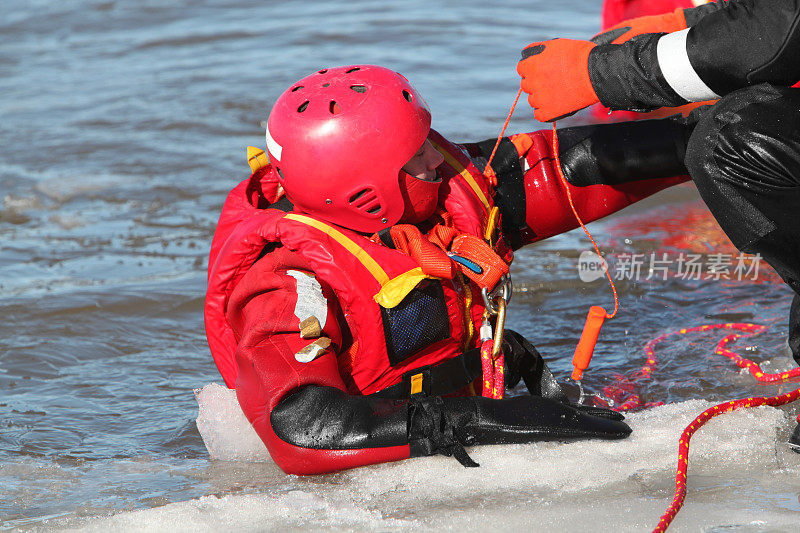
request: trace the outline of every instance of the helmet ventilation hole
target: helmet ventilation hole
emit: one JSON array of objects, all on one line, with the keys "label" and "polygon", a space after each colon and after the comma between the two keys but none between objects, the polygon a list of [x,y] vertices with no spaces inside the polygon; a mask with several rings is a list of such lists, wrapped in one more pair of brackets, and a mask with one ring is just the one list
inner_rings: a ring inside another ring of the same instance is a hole
[{"label": "helmet ventilation hole", "polygon": [[404,97],[408,102],[412,102],[413,100],[413,95],[409,92],[407,90],[403,90],[402,92]]},{"label": "helmet ventilation hole", "polygon": [[357,71],[361,70],[360,69],[359,67],[354,67],[346,71],[347,74]]},{"label": "helmet ventilation hole", "polygon": [[348,199],[351,204],[360,198],[366,193],[368,192],[368,189],[362,189],[354,194]]},{"label": "helmet ventilation hole", "polygon": [[367,91],[367,87],[363,85],[353,85],[349,87],[352,90],[359,93],[364,93]]},{"label": "helmet ventilation hole", "polygon": [[341,109],[339,105],[334,101],[330,101],[329,107],[330,113],[335,115],[341,113]]},{"label": "helmet ventilation hole", "polygon": [[285,178],[280,168],[278,167],[276,167],[276,170],[279,175],[281,179],[285,179]]},{"label": "helmet ventilation hole", "polygon": [[330,83],[325,83],[321,86],[324,88],[329,87],[330,85]]},{"label": "helmet ventilation hole", "polygon": [[382,210],[382,206],[375,190],[370,187],[366,187],[352,194],[348,200],[350,205],[354,208],[372,215],[379,214]]},{"label": "helmet ventilation hole", "polygon": [[309,101],[306,101],[300,105],[297,109],[297,111],[301,113],[305,111],[307,108],[309,104]]},{"label": "helmet ventilation hole", "polygon": [[324,74],[329,70],[327,69],[323,69],[317,72],[320,74]]},{"label": "helmet ventilation hole", "polygon": [[305,87],[301,85],[300,85],[298,86],[297,86],[292,89],[291,88],[291,92],[295,92]]}]

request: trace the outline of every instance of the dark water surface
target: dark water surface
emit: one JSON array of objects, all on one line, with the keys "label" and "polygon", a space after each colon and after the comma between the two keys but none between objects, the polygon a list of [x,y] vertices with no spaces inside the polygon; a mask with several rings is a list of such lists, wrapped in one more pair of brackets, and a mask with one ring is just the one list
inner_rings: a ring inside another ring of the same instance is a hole
[{"label": "dark water surface", "polygon": [[[202,317],[208,247],[225,194],[248,173],[244,147],[263,144],[263,124],[270,104],[291,82],[321,67],[349,63],[378,63],[405,73],[431,104],[435,128],[456,141],[477,140],[496,136],[519,84],[514,68],[520,48],[530,41],[554,36],[587,37],[599,29],[599,0],[479,2],[475,0],[389,3],[367,0],[346,2],[164,1],[79,1],[4,2],[0,16],[0,422],[0,520],[4,527],[33,528],[52,516],[88,516],[161,505],[206,495],[258,490],[258,472],[274,465],[240,466],[210,462],[194,422],[198,408],[191,390],[220,379],[206,345]],[[788,290],[764,275],[758,282],[689,281],[680,279],[620,282],[623,311],[606,328],[586,385],[598,393],[615,372],[633,371],[642,364],[641,346],[653,336],[681,327],[732,320],[774,324],[751,354],[759,361],[774,359],[783,364]],[[577,257],[588,248],[584,235],[574,232],[520,252],[515,268],[517,291],[508,322],[540,346],[561,378],[569,375],[569,353],[579,335],[587,305],[611,301],[606,282],[581,283],[576,272]],[[664,193],[618,216],[592,226],[604,248],[613,254],[733,250],[705,213],[690,185]],[[710,352],[713,336],[674,342],[654,382],[642,390],[648,400],[721,399],[774,392],[779,386],[761,387]],[[538,130],[528,107],[521,105],[509,131]]]}]

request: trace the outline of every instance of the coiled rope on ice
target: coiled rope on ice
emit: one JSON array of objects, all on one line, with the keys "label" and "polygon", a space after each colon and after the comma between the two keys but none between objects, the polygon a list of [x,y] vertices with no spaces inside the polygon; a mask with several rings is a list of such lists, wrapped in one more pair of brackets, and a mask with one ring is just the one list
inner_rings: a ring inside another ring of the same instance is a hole
[{"label": "coiled rope on ice", "polygon": [[[775,407],[791,403],[800,399],[800,389],[780,395],[769,397],[753,397],[729,401],[710,407],[694,419],[682,432],[678,445],[678,461],[675,482],[675,494],[671,504],[661,517],[653,532],[658,533],[666,531],[683,505],[686,495],[689,445],[692,436],[707,422],[718,415],[740,409],[767,405]],[[721,329],[735,331],[718,341],[713,353],[727,357],[741,368],[746,368],[757,381],[768,383],[800,377],[800,368],[778,373],[768,373],[763,371],[757,363],[730,350],[728,346],[740,338],[754,336],[766,330],[766,326],[747,323],[724,323],[682,329],[664,334],[648,342],[644,349],[648,358],[644,367],[638,372],[638,376],[649,377],[655,368],[657,361],[655,354],[655,347],[670,336]],[[641,400],[637,398],[629,403],[642,405]]]}]

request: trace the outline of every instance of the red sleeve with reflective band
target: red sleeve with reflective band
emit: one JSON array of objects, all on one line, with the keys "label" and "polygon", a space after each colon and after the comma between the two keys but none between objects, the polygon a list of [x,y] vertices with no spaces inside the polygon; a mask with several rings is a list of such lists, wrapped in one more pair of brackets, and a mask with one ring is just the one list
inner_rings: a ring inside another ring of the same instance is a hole
[{"label": "red sleeve with reflective band", "polygon": [[348,391],[339,373],[336,352],[342,344],[338,306],[329,288],[321,287],[327,301],[327,318],[322,326],[322,336],[331,338],[331,345],[310,362],[299,362],[295,355],[313,342],[315,338],[302,338],[300,334],[300,320],[296,314],[298,283],[296,276],[308,269],[295,254],[279,248],[255,263],[236,288],[230,299],[227,317],[239,340],[236,356],[239,372],[236,384],[237,397],[246,416],[266,445],[273,459],[285,472],[298,475],[324,473],[366,465],[409,458],[409,445],[343,450],[310,449],[298,447],[281,440],[273,431],[270,424],[270,414],[286,395],[303,385],[316,385],[332,387]]}]

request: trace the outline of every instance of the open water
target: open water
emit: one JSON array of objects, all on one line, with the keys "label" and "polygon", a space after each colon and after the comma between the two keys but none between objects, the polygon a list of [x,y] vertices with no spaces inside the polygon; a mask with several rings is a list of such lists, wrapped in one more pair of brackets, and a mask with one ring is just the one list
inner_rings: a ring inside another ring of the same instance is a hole
[{"label": "open water", "polygon": [[[202,317],[208,249],[225,193],[248,174],[244,147],[263,144],[263,125],[271,102],[293,81],[325,65],[379,63],[404,73],[425,96],[434,112],[434,127],[455,141],[478,140],[496,136],[519,84],[514,69],[520,48],[531,41],[557,36],[588,37],[599,29],[600,0],[521,1],[287,2],[241,0],[74,0],[69,2],[31,1],[2,3],[0,20],[0,529],[193,529],[452,529],[642,530],[653,526],[670,499],[677,438],[684,425],[713,401],[788,390],[796,385],[761,386],[711,351],[716,335],[691,336],[664,345],[657,373],[639,390],[647,402],[677,402],[632,416],[635,436],[625,442],[530,445],[476,450],[482,468],[466,472],[451,459],[432,458],[307,479],[285,476],[255,450],[236,454],[236,443],[211,459],[195,424],[199,407],[192,390],[220,380],[206,345]],[[767,334],[740,344],[769,370],[791,368],[784,344],[789,293],[763,265],[756,280],[684,279],[676,275],[680,254],[697,256],[707,265],[713,253],[736,254],[699,201],[691,184],[667,191],[592,227],[616,271],[637,253],[645,260],[641,276],[619,281],[622,310],[606,327],[585,384],[596,395],[620,373],[633,372],[643,364],[642,346],[651,338],[677,328],[728,321],[770,324]],[[689,504],[676,523],[676,530],[792,531],[800,521],[800,457],[787,452],[784,442],[793,423],[781,410],[766,409],[715,420],[690,481]],[[573,232],[519,252],[514,270],[517,289],[508,322],[538,345],[559,377],[568,378],[570,357],[589,304],[611,305],[608,286],[603,280],[584,283],[578,278],[578,255],[589,247],[582,234]],[[208,419],[228,415],[229,396],[200,397]],[[522,103],[509,131],[541,129]],[[669,276],[648,275],[650,253],[667,254]],[[218,437],[234,427],[230,417],[208,430]],[[593,120],[581,113],[571,123]]]}]

